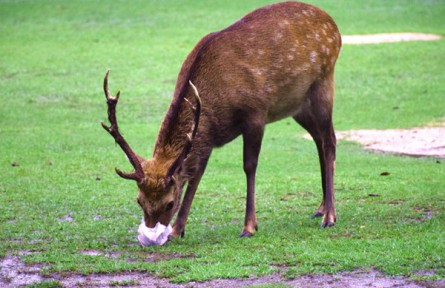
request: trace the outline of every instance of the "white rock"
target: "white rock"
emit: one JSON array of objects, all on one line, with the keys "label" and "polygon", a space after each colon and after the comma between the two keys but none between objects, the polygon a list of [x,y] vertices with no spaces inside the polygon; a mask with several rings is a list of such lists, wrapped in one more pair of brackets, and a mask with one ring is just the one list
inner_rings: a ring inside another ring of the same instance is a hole
[{"label": "white rock", "polygon": [[150,246],[163,245],[168,239],[168,237],[172,230],[172,226],[170,225],[166,226],[158,222],[154,228],[148,228],[145,224],[144,220],[142,219],[141,223],[138,230],[138,239],[142,246]]}]

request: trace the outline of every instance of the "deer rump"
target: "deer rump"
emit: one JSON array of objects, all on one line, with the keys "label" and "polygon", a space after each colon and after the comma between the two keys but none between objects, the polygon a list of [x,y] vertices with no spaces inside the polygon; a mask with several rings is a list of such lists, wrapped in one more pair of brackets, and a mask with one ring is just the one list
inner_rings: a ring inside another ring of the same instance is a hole
[{"label": "deer rump", "polygon": [[[335,161],[335,137],[332,121],[332,114],[334,94],[334,67],[341,48],[341,38],[336,25],[330,16],[318,8],[307,4],[295,2],[284,2],[263,7],[250,13],[226,29],[207,35],[198,43],[185,60],[179,73],[173,99],[159,131],[152,159],[146,160],[137,155],[141,168],[132,163],[137,173],[144,176],[136,179],[139,188],[138,201],[144,212],[145,224],[153,227],[158,221],[167,226],[177,210],[178,215],[173,226],[172,237],[184,235],[185,225],[193,198],[213,148],[224,145],[238,136],[243,135],[243,159],[247,182],[247,196],[245,221],[241,236],[252,236],[258,227],[255,209],[255,176],[265,124],[291,116],[311,134],[317,146],[320,161],[323,195],[323,199],[314,216],[323,216],[322,227],[333,226],[336,220],[334,204],[333,178]],[[188,183],[184,198],[181,190]],[[173,209],[165,209],[167,201]],[[197,107],[200,112],[197,117]]]}]

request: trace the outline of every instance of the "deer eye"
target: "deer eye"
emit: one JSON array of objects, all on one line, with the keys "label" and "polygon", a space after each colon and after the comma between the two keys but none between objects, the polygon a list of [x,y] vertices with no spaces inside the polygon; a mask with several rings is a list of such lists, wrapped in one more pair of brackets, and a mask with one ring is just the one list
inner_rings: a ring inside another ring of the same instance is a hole
[{"label": "deer eye", "polygon": [[168,211],[172,210],[174,206],[174,202],[172,201],[168,203],[166,207],[166,211]]}]

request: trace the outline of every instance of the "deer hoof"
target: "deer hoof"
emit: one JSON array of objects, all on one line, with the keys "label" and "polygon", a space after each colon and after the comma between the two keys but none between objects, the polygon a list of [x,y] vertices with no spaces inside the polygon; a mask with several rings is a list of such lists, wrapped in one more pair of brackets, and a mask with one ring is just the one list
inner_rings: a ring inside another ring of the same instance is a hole
[{"label": "deer hoof", "polygon": [[185,234],[185,228],[183,231],[179,232],[178,232],[174,230],[172,231],[168,237],[169,237],[169,240],[172,240],[180,237],[183,238],[184,238]]},{"label": "deer hoof", "polygon": [[334,226],[336,221],[336,217],[332,215],[324,215],[321,226],[321,228],[330,227]]},{"label": "deer hoof", "polygon": [[250,232],[246,231],[244,231],[238,236],[241,238],[248,237],[252,237],[254,234]]},{"label": "deer hoof", "polygon": [[250,223],[246,225],[244,225],[242,232],[239,237],[252,237],[258,229],[258,224],[256,220],[255,221],[254,223]]},{"label": "deer hoof", "polygon": [[321,228],[330,227],[334,226],[336,224],[332,222],[324,223],[324,221],[321,225]]},{"label": "deer hoof", "polygon": [[177,238],[175,237],[170,234],[168,237],[168,242],[172,241]]}]

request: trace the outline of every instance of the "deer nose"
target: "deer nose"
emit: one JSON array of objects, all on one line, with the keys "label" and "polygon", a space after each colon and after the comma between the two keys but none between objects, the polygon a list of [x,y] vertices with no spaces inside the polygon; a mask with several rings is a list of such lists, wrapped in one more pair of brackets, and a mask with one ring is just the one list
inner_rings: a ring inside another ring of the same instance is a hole
[{"label": "deer nose", "polygon": [[144,211],[144,217],[143,219],[145,223],[146,227],[150,228],[154,228],[157,222],[157,217],[152,217],[154,216],[150,215]]}]

